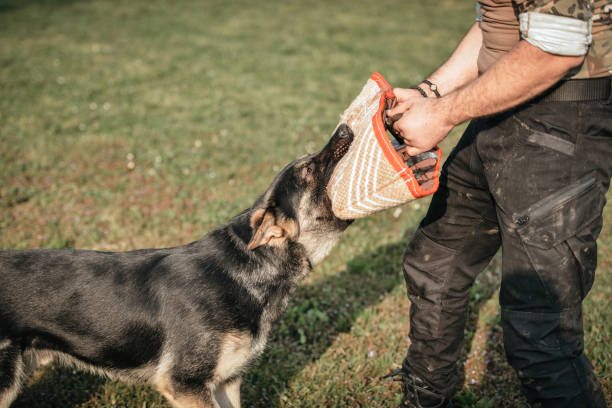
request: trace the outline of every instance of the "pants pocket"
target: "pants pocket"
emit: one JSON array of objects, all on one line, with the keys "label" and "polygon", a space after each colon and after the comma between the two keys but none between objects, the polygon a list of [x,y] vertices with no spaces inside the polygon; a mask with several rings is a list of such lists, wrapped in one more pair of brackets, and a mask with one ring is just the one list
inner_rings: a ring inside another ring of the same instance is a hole
[{"label": "pants pocket", "polygon": [[572,252],[580,268],[580,277],[582,298],[586,297],[594,282],[596,266],[597,266],[597,245],[596,240],[602,225],[601,222],[595,221],[595,225],[589,226],[566,241],[568,246]]},{"label": "pants pocket", "polygon": [[561,308],[574,304],[584,298],[592,286],[597,259],[597,251],[596,240],[602,226],[602,212],[605,201],[605,194],[598,184],[594,175],[588,175],[533,204],[527,208],[514,214],[512,218],[513,223],[533,266],[547,289],[552,301],[556,300]]},{"label": "pants pocket", "polygon": [[527,136],[527,141],[528,143],[548,148],[550,149],[569,156],[573,156],[575,154],[576,146],[575,144],[552,134],[542,132],[534,131]]},{"label": "pants pocket", "polygon": [[512,221],[520,237],[526,244],[535,246],[544,249],[549,249],[558,245],[562,242],[575,235],[587,225],[600,218],[605,200],[603,192],[598,186],[595,175],[587,175],[574,183],[546,197],[523,210],[513,214]]}]

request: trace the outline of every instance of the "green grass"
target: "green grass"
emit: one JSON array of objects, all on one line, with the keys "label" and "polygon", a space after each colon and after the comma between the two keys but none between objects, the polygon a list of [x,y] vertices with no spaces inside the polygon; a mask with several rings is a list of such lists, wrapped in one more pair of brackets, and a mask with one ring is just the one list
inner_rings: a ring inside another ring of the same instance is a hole
[{"label": "green grass", "polygon": [[[473,20],[473,2],[454,0],[436,2],[368,1],[161,1],[0,0],[0,248],[87,248],[111,250],[171,246],[193,241],[251,204],[282,166],[295,158],[323,147],[342,113],[373,71],[379,71],[395,86],[408,86],[420,80],[449,54]],[[326,261],[298,288],[266,351],[249,373],[242,387],[245,407],[393,407],[399,400],[399,387],[380,378],[403,359],[408,343],[408,303],[400,270],[402,251],[428,205],[426,199],[402,207],[401,213],[387,212],[354,223]],[[503,356],[497,304],[500,264],[496,258],[482,275],[472,291],[465,355],[466,384],[456,399],[458,407],[525,407],[515,376]],[[14,407],[167,407],[162,398],[148,387],[131,386],[54,366],[35,372]],[[610,400],[612,395],[611,360],[612,211],[606,207],[606,225],[599,240],[600,258],[597,281],[585,304],[586,347]],[[458,130],[441,146],[448,153],[458,135]]]}]

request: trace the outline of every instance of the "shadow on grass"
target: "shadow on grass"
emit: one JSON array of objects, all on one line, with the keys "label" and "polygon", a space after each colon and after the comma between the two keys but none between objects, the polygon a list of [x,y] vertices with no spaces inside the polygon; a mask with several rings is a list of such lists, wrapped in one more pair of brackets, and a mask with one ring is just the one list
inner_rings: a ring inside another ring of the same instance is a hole
[{"label": "shadow on grass", "polygon": [[[404,280],[401,271],[401,261],[408,241],[404,240],[395,243],[378,247],[351,260],[344,271],[310,285],[299,286],[293,296],[287,312],[281,320],[268,344],[268,349],[257,364],[247,374],[243,388],[244,405],[250,407],[279,407],[280,397],[292,378],[311,362],[318,360],[332,344],[335,337],[341,333],[349,332],[355,320],[363,310],[381,301],[381,297],[389,293],[398,285],[404,285]],[[472,334],[476,326],[480,307],[495,293],[494,282],[476,283],[471,293],[469,315],[467,327],[468,333]],[[470,352],[471,337],[467,335],[464,356]]]},{"label": "shadow on grass", "polygon": [[529,408],[530,406],[521,391],[520,383],[516,373],[506,359],[503,343],[503,334],[501,326],[501,317],[498,315],[492,318],[485,318],[485,329],[483,335],[487,336],[486,346],[480,360],[484,363],[484,372],[478,373],[480,378],[476,384],[470,384],[457,394],[454,401],[456,408]]},{"label": "shadow on grass", "polygon": [[71,4],[81,0],[0,0],[0,13],[5,13],[14,11],[18,9],[28,7],[32,5],[53,6],[62,6]]},{"label": "shadow on grass", "polygon": [[[329,276],[311,285],[302,285],[298,287],[283,318],[276,325],[266,351],[255,366],[251,368],[246,376],[242,391],[245,407],[279,407],[282,393],[294,376],[301,372],[305,366],[319,359],[331,345],[337,334],[349,332],[358,316],[368,307],[380,303],[381,299],[399,285],[405,285],[401,270],[401,263],[407,240],[401,240],[392,244],[380,246],[352,259],[341,273]],[[39,407],[69,407],[90,406],[97,398],[94,394],[102,394],[109,380],[66,368],[50,367],[38,373],[39,377],[32,379],[14,404],[12,408]],[[479,309],[494,293],[491,282],[478,281],[470,294],[470,309],[464,357],[470,352],[472,335],[477,323]],[[129,402],[156,399],[154,406],[164,405],[162,401],[149,395],[154,391],[144,392],[145,387],[135,386],[118,386],[112,388],[123,401],[121,394],[135,394],[126,397]]]},{"label": "shadow on grass", "polygon": [[38,372],[36,377],[32,378],[12,405],[11,408],[62,408],[78,406],[88,401],[94,393],[102,391],[104,385],[107,381],[105,378],[91,375],[69,368],[52,366]]}]

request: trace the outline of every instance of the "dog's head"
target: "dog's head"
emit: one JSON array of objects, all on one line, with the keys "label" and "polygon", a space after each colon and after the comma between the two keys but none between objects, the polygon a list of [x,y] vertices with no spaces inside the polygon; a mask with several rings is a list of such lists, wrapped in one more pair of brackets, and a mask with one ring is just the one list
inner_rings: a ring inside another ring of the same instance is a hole
[{"label": "dog's head", "polygon": [[337,164],[347,151],[354,137],[352,131],[348,126],[341,123],[328,143],[319,153],[303,157],[286,166],[277,176],[265,193],[260,197],[252,208],[250,222],[253,232],[247,249],[253,250],[263,245],[278,246],[284,245],[291,240],[304,245],[311,264],[315,264],[325,257],[338,240],[341,234],[351,222],[337,218],[332,211],[331,201],[327,194],[327,185]]}]

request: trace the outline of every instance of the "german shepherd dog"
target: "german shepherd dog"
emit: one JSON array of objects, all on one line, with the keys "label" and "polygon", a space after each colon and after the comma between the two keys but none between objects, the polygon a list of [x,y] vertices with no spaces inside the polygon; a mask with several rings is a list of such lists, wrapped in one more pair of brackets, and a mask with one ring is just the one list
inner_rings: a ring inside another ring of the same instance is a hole
[{"label": "german shepherd dog", "polygon": [[199,240],[183,246],[163,249],[147,249],[118,253],[83,250],[0,250],[0,408],[7,408],[17,395],[25,375],[35,367],[56,358],[61,362],[124,381],[150,383],[176,408],[240,407],[240,380],[252,361],[263,351],[273,323],[281,316],[295,287],[330,251],[350,222],[337,218],[332,212],[326,186],[335,167],[353,141],[353,134],[346,125],[340,125],[322,152],[299,159],[284,168],[254,205]]}]

